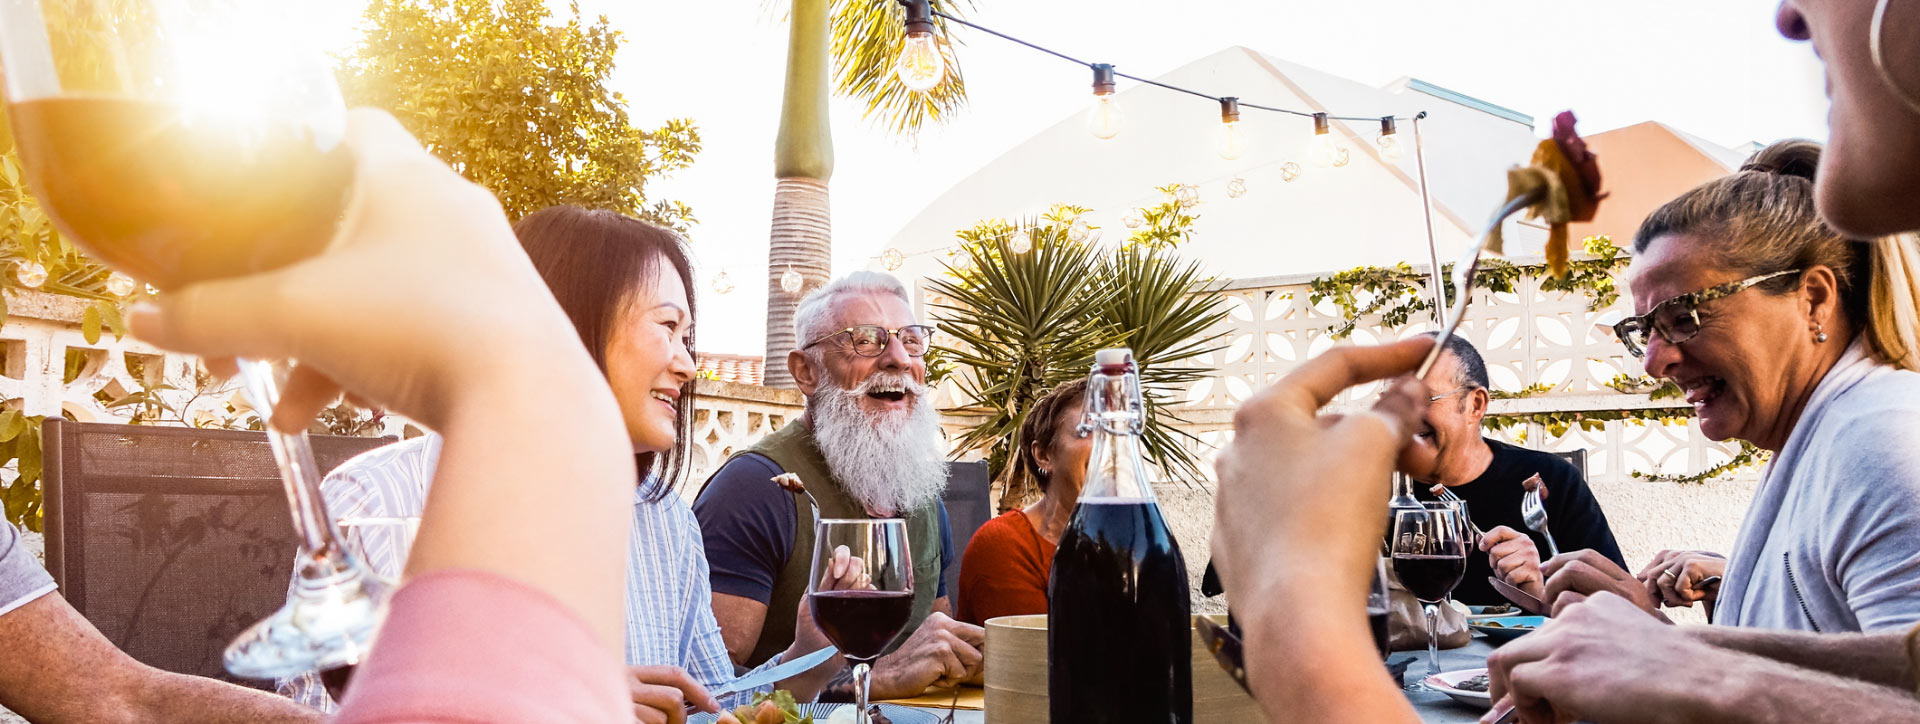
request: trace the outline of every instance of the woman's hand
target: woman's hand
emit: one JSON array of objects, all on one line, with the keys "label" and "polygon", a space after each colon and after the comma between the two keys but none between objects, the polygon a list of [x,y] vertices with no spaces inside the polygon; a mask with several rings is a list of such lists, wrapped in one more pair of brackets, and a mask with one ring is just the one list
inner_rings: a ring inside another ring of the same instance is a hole
[{"label": "woman's hand", "polygon": [[[1719,591],[1718,578],[1724,576],[1727,563],[1725,556],[1713,552],[1692,550],[1662,550],[1636,577],[1653,599],[1668,607],[1689,607],[1700,601],[1714,602]],[[1708,584],[1708,578],[1717,579]]]},{"label": "woman's hand", "polygon": [[[236,278],[206,281],[174,289],[133,310],[130,321],[136,336],[159,346],[219,360],[240,356],[298,361],[271,418],[277,429],[300,430],[344,388],[358,397],[441,430],[454,404],[483,404],[517,379],[538,390],[540,379],[577,370],[598,374],[569,322],[519,246],[496,200],[488,191],[465,180],[427,152],[387,113],[359,108],[349,114],[346,145],[355,158],[354,180],[342,225],[329,248],[316,256],[277,270]],[[487,339],[487,353],[472,354],[472,342]]]}]

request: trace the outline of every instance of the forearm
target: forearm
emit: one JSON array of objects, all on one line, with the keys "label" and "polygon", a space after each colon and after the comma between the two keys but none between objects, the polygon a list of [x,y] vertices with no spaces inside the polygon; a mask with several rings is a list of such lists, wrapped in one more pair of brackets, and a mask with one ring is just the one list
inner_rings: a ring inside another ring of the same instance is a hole
[{"label": "forearm", "polygon": [[1712,724],[1858,724],[1862,722],[1903,722],[1920,721],[1920,702],[1907,692],[1858,680],[1799,668],[1755,657],[1748,657],[1751,663],[1726,672],[1724,686],[1710,688],[1705,695],[1711,700],[1704,710],[1684,720]]},{"label": "forearm", "polygon": [[[631,447],[620,414],[603,379],[574,339],[553,341],[556,345],[571,344],[580,354],[529,355],[525,361],[495,360],[491,364],[510,365],[514,370],[491,377],[507,388],[461,392],[443,429],[445,444],[408,568],[409,577],[441,569],[481,570],[518,580],[548,594],[580,616],[610,650],[619,651],[622,643],[630,505],[636,478]],[[543,380],[539,396],[511,387],[516,381]]]},{"label": "forearm", "polygon": [[129,711],[127,721],[148,722],[158,724],[278,724],[322,721],[323,717],[319,712],[282,697],[216,680],[154,670],[150,683],[143,687],[134,711]]},{"label": "forearm", "polygon": [[[1319,591],[1306,590],[1299,596],[1288,595],[1247,597],[1260,603],[1236,608],[1236,617],[1241,626],[1249,687],[1270,721],[1308,721],[1330,723],[1376,724],[1420,721],[1407,699],[1398,692],[1373,648],[1357,599],[1344,607],[1336,596],[1316,595]],[[1351,608],[1353,615],[1306,621],[1301,611],[1338,611]]]},{"label": "forearm", "polygon": [[1915,678],[1904,645],[1904,633],[1864,634],[1820,634],[1805,632],[1766,630],[1721,626],[1698,626],[1683,629],[1700,641],[1716,647],[1738,651],[1826,674],[1907,690],[1915,688]]}]

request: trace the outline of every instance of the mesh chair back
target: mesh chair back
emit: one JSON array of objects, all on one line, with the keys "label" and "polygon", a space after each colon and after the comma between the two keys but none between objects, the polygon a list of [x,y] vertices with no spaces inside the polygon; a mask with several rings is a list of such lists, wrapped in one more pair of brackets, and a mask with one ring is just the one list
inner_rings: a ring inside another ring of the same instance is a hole
[{"label": "mesh chair back", "polygon": [[[164,670],[266,686],[226,675],[221,654],[230,639],[283,604],[298,543],[275,461],[265,433],[99,423],[79,423],[50,416],[43,427],[46,550],[48,567],[66,599],[111,641],[138,660]],[[392,442],[394,438],[311,437],[317,464],[323,474],[354,455]]]},{"label": "mesh chair back", "polygon": [[984,461],[948,462],[949,479],[943,498],[947,510],[952,537],[953,563],[945,574],[946,590],[956,611],[959,604],[957,580],[960,559],[975,532],[994,516],[990,495],[991,480],[988,475],[988,463]]}]

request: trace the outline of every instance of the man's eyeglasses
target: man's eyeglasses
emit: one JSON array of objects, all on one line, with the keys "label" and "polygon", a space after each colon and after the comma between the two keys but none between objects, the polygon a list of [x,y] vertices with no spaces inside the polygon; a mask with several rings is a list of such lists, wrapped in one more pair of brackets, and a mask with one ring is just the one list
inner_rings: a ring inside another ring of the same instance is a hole
[{"label": "man's eyeglasses", "polygon": [[807,348],[846,334],[849,348],[856,354],[863,357],[878,357],[886,351],[890,337],[897,337],[907,355],[916,358],[924,355],[930,344],[934,329],[925,325],[911,325],[897,329],[889,329],[879,325],[859,325],[832,332],[808,343],[802,347]]},{"label": "man's eyeglasses", "polygon": [[1441,394],[1429,397],[1429,403],[1437,402],[1460,394],[1464,392],[1469,392],[1479,388],[1475,385],[1465,385]]},{"label": "man's eyeglasses", "polygon": [[1804,269],[1792,269],[1747,278],[1676,296],[1658,303],[1645,314],[1624,319],[1613,325],[1615,333],[1630,353],[1637,358],[1643,358],[1651,336],[1656,333],[1669,344],[1683,343],[1697,335],[1700,330],[1701,304],[1724,298],[1767,281],[1786,275],[1800,273]]}]

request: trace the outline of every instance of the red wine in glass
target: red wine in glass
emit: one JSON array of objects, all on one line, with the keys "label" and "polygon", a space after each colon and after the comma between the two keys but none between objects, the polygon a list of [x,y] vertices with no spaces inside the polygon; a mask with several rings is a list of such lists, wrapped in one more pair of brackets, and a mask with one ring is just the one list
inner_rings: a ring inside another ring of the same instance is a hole
[{"label": "red wine in glass", "polygon": [[912,612],[913,596],[912,591],[834,590],[812,592],[809,596],[810,612],[822,631],[849,659],[870,662],[880,656],[903,629]]},{"label": "red wine in glass", "polygon": [[1439,555],[1395,555],[1392,560],[1395,572],[1404,587],[1421,601],[1439,601],[1445,599],[1463,578],[1466,564],[1465,556]]},{"label": "red wine in glass", "polygon": [[1369,625],[1374,642],[1378,651],[1383,659],[1389,655],[1389,629],[1388,625],[1389,617],[1388,611],[1384,609],[1368,609]]}]

